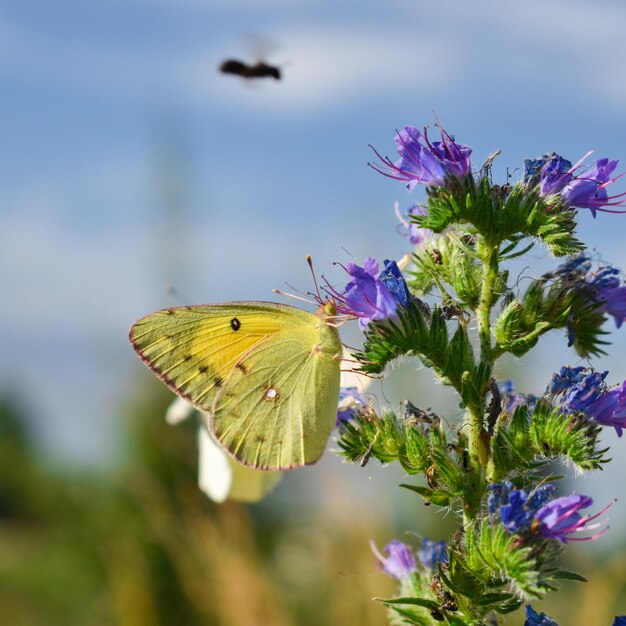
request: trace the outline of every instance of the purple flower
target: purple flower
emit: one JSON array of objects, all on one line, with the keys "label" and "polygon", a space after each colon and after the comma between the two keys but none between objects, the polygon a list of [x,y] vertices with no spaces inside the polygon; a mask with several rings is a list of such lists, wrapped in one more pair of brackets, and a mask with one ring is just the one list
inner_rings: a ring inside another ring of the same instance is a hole
[{"label": "purple flower", "polygon": [[445,541],[432,542],[426,538],[422,540],[421,548],[418,553],[418,557],[421,563],[428,569],[432,570],[436,569],[438,562],[444,563],[448,562],[448,555]]},{"label": "purple flower", "polygon": [[572,163],[568,160],[554,153],[545,163],[541,171],[539,179],[539,191],[542,196],[548,196],[560,192],[569,182],[573,180],[572,171]]},{"label": "purple flower", "polygon": [[617,168],[618,160],[611,161],[607,158],[596,159],[596,167],[584,175],[575,178],[564,187],[560,193],[566,204],[573,207],[590,209],[595,218],[597,210],[606,211],[605,206],[620,206],[621,202],[613,202],[624,196],[624,194],[609,197],[605,187],[614,182],[617,178],[610,178],[611,173]]},{"label": "purple flower", "polygon": [[466,146],[462,145],[456,143],[453,138],[440,128],[441,141],[437,141],[430,144],[426,130],[424,134],[425,141],[432,152],[438,159],[443,166],[444,171],[446,175],[452,175],[462,181],[471,171],[471,164],[470,157],[472,149]]},{"label": "purple flower", "polygon": [[388,319],[394,317],[398,306],[408,304],[410,297],[406,283],[395,261],[384,260],[385,268],[379,274],[379,267],[374,258],[368,256],[363,267],[349,262],[345,268],[352,280],[346,285],[343,294],[336,294],[338,304],[337,309],[341,313],[358,317],[362,330],[372,319]]},{"label": "purple flower", "polygon": [[569,540],[594,540],[606,532],[606,528],[588,537],[571,537],[572,534],[597,528],[597,525],[587,525],[606,511],[608,506],[594,516],[581,516],[577,511],[589,507],[594,502],[589,497],[575,494],[550,500],[556,486],[548,482],[528,494],[523,490],[515,489],[509,481],[489,485],[490,494],[488,504],[490,518],[493,523],[498,516],[506,531],[510,533],[526,533],[548,539],[555,539],[565,544]]},{"label": "purple flower", "polygon": [[470,155],[472,151],[469,147],[458,144],[444,130],[440,128],[441,140],[431,143],[425,131],[423,136],[415,127],[407,126],[394,137],[400,158],[395,164],[387,157],[383,157],[372,147],[375,153],[380,160],[380,164],[369,163],[370,167],[388,177],[406,182],[409,192],[419,183],[429,187],[443,186],[446,178],[451,176],[462,180],[471,172]]},{"label": "purple flower", "polygon": [[510,380],[498,382],[498,388],[501,394],[503,402],[503,410],[508,414],[513,414],[518,407],[524,405],[528,407],[529,412],[534,411],[538,398],[531,394],[521,394],[514,391],[514,383]]},{"label": "purple flower", "polygon": [[360,405],[365,404],[365,400],[356,387],[340,387],[338,407],[336,418],[336,427],[340,428],[353,421],[357,417]]},{"label": "purple flower", "polygon": [[[409,241],[415,246],[419,245],[431,239],[433,234],[430,229],[422,228],[416,223],[410,220],[408,221],[400,213],[398,209],[398,202],[395,205],[395,213],[402,226],[406,231],[404,235],[408,237]],[[419,204],[415,204],[407,211],[407,217],[416,216],[421,216],[426,215],[426,209]]]},{"label": "purple flower", "polygon": [[489,516],[493,519],[498,515],[506,531],[512,533],[528,530],[536,513],[546,502],[555,490],[555,486],[549,482],[540,486],[529,494],[525,490],[515,489],[511,482],[506,481],[502,483],[493,483],[488,486],[490,493],[488,501]]},{"label": "purple flower", "polygon": [[[602,310],[613,317],[618,329],[626,319],[626,286],[620,286],[621,271],[616,267],[609,265],[600,266],[595,273],[591,271],[592,264],[589,256],[584,253],[571,259],[557,268],[553,276],[558,276],[565,285],[584,292],[589,299],[600,306]],[[569,314],[574,317],[574,310]],[[570,345],[574,342],[570,339]]]},{"label": "purple flower", "polygon": [[564,414],[582,413],[584,418],[592,421],[602,426],[614,427],[619,437],[623,434],[622,428],[626,428],[626,381],[619,387],[612,389],[608,389],[604,381],[608,373],[591,372],[587,374],[587,368],[581,367],[572,368],[564,366],[558,374],[554,374],[546,392],[556,396],[562,393],[563,398],[559,407]]},{"label": "purple flower", "polygon": [[616,616],[612,626],[626,626],[626,616]]},{"label": "purple flower", "polygon": [[602,302],[602,310],[613,317],[617,328],[620,328],[622,324],[626,319],[626,287],[600,288],[598,292],[598,300]]},{"label": "purple flower", "polygon": [[559,626],[552,618],[548,616],[543,612],[539,614],[532,609],[531,605],[526,605],[526,618],[524,626]]},{"label": "purple flower", "polygon": [[403,580],[411,576],[417,569],[415,557],[410,547],[404,543],[394,539],[382,550],[388,555],[384,557],[377,549],[374,543],[370,541],[370,545],[380,569],[389,575],[399,580]]},{"label": "purple flower", "polygon": [[607,426],[614,427],[618,436],[621,437],[623,433],[623,428],[626,428],[626,381],[624,381],[620,387],[605,392],[591,404],[586,408],[586,417],[603,426]]},{"label": "purple flower", "polygon": [[573,534],[586,530],[591,530],[599,526],[596,524],[588,526],[589,522],[597,518],[607,510],[608,506],[600,512],[593,516],[581,516],[577,511],[587,508],[593,504],[593,500],[589,497],[577,494],[557,498],[544,505],[536,514],[533,520],[531,528],[533,532],[545,538],[552,539],[565,543],[569,540],[594,540],[606,532],[607,527],[591,536],[585,537],[572,537]]},{"label": "purple flower", "polygon": [[[574,165],[562,157],[554,153],[550,155],[545,155],[534,161],[529,160],[525,161],[525,182],[531,185],[538,184],[540,194],[545,197],[560,196],[566,206],[577,208],[585,208],[590,209],[594,218],[597,211],[620,213],[625,212],[605,208],[611,206],[623,206],[621,200],[626,194],[610,196],[605,189],[620,177],[611,177],[618,164],[616,160],[611,161],[607,158],[597,159],[593,169],[578,175],[573,174],[583,166],[582,165],[587,155]],[[536,172],[541,168],[538,176]]]}]

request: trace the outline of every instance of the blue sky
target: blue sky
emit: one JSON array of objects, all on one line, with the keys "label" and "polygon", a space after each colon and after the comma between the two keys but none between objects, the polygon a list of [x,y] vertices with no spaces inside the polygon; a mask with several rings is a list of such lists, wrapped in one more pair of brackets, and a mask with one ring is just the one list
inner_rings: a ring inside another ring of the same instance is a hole
[{"label": "blue sky", "polygon": [[[126,342],[127,327],[140,315],[169,305],[236,299],[274,299],[271,289],[289,282],[307,290],[312,284],[303,256],[312,254],[319,272],[339,281],[342,273],[331,262],[370,256],[398,258],[407,244],[398,236],[392,206],[397,199],[405,208],[421,198],[368,169],[369,143],[392,155],[394,128],[433,122],[433,110],[458,140],[473,147],[476,165],[497,148],[503,149],[493,171],[501,180],[527,157],[554,150],[575,161],[590,149],[626,163],[626,64],[622,38],[626,6],[618,1],[532,0],[522,2],[389,0],[385,2],[289,0],[92,0],[88,2],[6,0],[0,10],[0,64],[3,149],[0,158],[0,288],[6,303],[1,312],[0,381],[26,395],[46,452],[61,459],[80,462],[107,461],[115,448],[120,405],[144,374]],[[257,34],[276,43],[267,59],[284,67],[284,81],[250,85],[215,72],[224,57],[254,58],[249,43]],[[579,233],[609,261],[626,266],[623,238],[626,216],[600,215],[597,220],[582,212]],[[540,392],[549,373],[572,358],[556,335],[522,372],[530,391]],[[614,339],[608,362],[613,384],[626,377],[626,366],[620,356],[625,347],[624,331]],[[168,197],[179,198],[177,212],[164,211]],[[166,292],[172,282],[183,299]],[[625,446],[609,433],[608,443]]]}]

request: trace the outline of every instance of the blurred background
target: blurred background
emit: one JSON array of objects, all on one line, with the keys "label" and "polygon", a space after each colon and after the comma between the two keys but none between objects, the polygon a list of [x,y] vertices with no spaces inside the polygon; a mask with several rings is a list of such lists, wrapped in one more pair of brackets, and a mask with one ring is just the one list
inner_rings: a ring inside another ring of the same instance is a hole
[{"label": "blurred background", "polygon": [[[137,360],[127,342],[127,329],[136,318],[161,307],[239,299],[277,299],[271,288],[312,288],[305,255],[312,254],[318,272],[341,284],[345,276],[333,263],[366,257],[399,258],[409,247],[397,231],[394,201],[404,210],[423,197],[369,170],[370,143],[393,158],[395,128],[441,121],[457,140],[473,147],[475,166],[498,148],[494,179],[518,178],[522,159],[554,150],[574,161],[591,149],[626,163],[626,54],[622,44],[626,5],[618,0],[445,1],[216,0],[5,0],[0,8],[0,59],[2,142],[0,157],[0,359],[0,621],[10,626],[109,624],[133,626],[385,624],[385,612],[370,598],[390,593],[394,585],[375,569],[367,541],[374,539],[380,547],[409,528],[437,540],[447,536],[455,520],[437,515],[397,487],[403,476],[397,468],[349,467],[330,453],[317,466],[289,473],[267,499],[257,505],[213,504],[197,489],[195,426],[167,426],[162,418],[172,397]],[[610,624],[615,613],[626,614],[626,520],[624,499],[625,443],[608,430],[604,435],[616,458],[603,472],[571,479],[568,488],[594,496],[598,507],[618,497],[611,511],[611,531],[596,543],[571,546],[566,564],[592,579],[534,605],[565,625]],[[562,335],[553,335],[525,359],[504,361],[499,375],[514,378],[520,392],[542,393],[551,372],[576,359]],[[456,418],[455,400],[415,363],[400,364],[378,398],[381,405],[407,398]],[[579,234],[603,260],[626,267],[626,216],[580,212]],[[261,56],[282,69],[283,80],[248,81],[216,72],[226,57],[252,62]],[[594,365],[608,370],[611,385],[626,379],[626,331],[611,334],[607,357]],[[554,264],[538,248],[525,275],[537,275]],[[358,331],[345,338],[357,344]]]}]

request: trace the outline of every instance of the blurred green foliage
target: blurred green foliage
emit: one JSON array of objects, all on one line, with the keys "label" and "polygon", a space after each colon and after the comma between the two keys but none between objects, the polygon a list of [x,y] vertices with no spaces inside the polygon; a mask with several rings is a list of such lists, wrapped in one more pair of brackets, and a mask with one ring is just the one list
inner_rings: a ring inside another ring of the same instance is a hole
[{"label": "blurred green foliage", "polygon": [[369,600],[388,583],[384,576],[375,574],[367,542],[375,530],[366,524],[350,523],[343,513],[344,527],[326,511],[295,532],[292,523],[278,524],[256,508],[232,503],[214,505],[196,486],[196,434],[193,422],[172,428],[161,418],[172,397],[156,383],[141,395],[141,403],[128,408],[127,459],[112,471],[83,471],[79,476],[48,465],[37,453],[26,427],[26,416],[14,399],[0,398],[0,623],[15,626],[123,625],[130,626],[271,624],[278,626],[346,623],[381,624],[385,611]]},{"label": "blurred green foliage", "polygon": [[[122,461],[111,469],[72,471],[52,465],[40,455],[27,428],[28,414],[14,397],[0,396],[0,623],[12,626],[172,626],[256,626],[383,625],[386,620],[384,608],[370,599],[391,593],[394,583],[375,570],[367,542],[373,537],[392,537],[393,530],[381,526],[380,515],[364,515],[354,507],[354,499],[338,490],[320,508],[298,501],[277,511],[268,505],[212,504],[196,486],[197,457],[195,425],[191,421],[172,428],[162,418],[172,396],[153,380],[125,410],[126,446]],[[617,556],[595,566],[588,562],[571,563],[572,568],[584,572],[592,581],[587,585],[567,584],[557,606],[547,601],[540,606],[568,626],[610,623],[626,590],[626,566]],[[521,615],[507,619],[510,624],[522,623]]]}]

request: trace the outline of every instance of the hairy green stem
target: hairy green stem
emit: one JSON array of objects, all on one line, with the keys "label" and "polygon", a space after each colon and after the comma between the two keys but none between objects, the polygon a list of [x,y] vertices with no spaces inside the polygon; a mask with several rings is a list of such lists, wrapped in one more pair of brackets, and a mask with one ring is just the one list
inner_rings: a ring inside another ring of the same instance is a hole
[{"label": "hairy green stem", "polygon": [[481,361],[492,365],[493,361],[491,337],[491,331],[490,318],[491,310],[495,300],[495,291],[498,275],[498,247],[485,244],[481,251],[481,255],[483,262],[483,278],[479,305],[476,311],[480,343],[481,355]]},{"label": "hairy green stem", "polygon": [[[468,414],[470,427],[469,446],[469,467],[467,489],[463,504],[465,525],[471,524],[480,511],[480,504],[484,490],[485,469],[490,456],[490,440],[484,427],[485,402],[476,407],[468,407]],[[496,291],[499,270],[498,265],[498,246],[485,244],[478,249],[483,262],[483,271],[482,284],[479,305],[476,311],[480,345],[480,356],[482,364],[492,368],[495,357],[492,344],[490,317],[492,308],[497,298]]]}]

